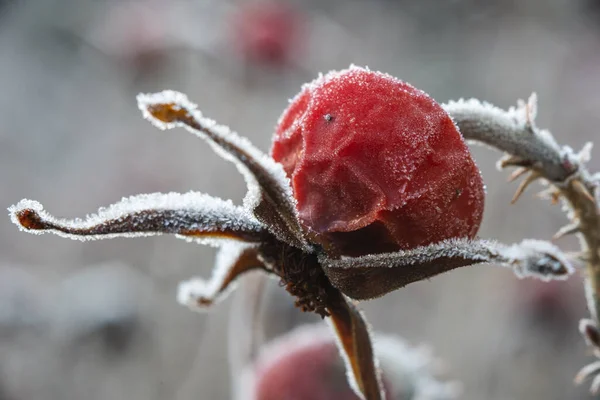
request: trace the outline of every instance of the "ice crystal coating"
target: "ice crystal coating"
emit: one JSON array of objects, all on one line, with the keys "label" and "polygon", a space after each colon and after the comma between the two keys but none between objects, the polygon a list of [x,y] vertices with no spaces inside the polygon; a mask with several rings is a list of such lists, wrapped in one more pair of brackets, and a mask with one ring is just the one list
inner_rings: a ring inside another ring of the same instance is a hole
[{"label": "ice crystal coating", "polygon": [[[258,218],[262,213],[257,211],[264,203],[265,196],[271,198],[271,202],[275,202],[280,209],[270,209],[270,212],[278,214],[267,224],[272,233],[285,242],[295,238],[295,245],[306,250],[310,247],[303,236],[298,221],[295,200],[287,176],[281,165],[255,147],[247,138],[240,136],[225,126],[219,125],[214,121],[204,117],[195,104],[189,101],[186,95],[175,91],[167,90],[159,93],[149,94],[141,94],[137,96],[138,106],[145,118],[158,128],[163,130],[181,127],[208,142],[216,154],[233,163],[246,180],[248,191],[244,199],[244,207]],[[261,222],[265,222],[264,218],[260,218]],[[282,223],[288,225],[283,228]]]},{"label": "ice crystal coating", "polygon": [[[66,238],[85,241],[121,237],[132,237],[149,236],[173,232],[177,237],[187,240],[194,240],[204,244],[219,245],[219,236],[226,236],[227,231],[259,232],[265,228],[246,209],[236,206],[229,200],[224,200],[197,192],[190,192],[183,194],[171,192],[166,194],[160,193],[145,194],[127,197],[108,207],[99,209],[97,214],[88,215],[85,219],[68,220],[56,218],[45,211],[38,201],[24,199],[8,209],[11,219],[20,229],[36,234],[50,232]],[[206,234],[215,233],[214,237]]]},{"label": "ice crystal coating", "polygon": [[211,278],[208,280],[201,278],[195,278],[181,282],[178,287],[177,299],[180,304],[198,312],[208,311],[210,306],[224,298],[237,287],[237,282],[233,281],[225,286],[224,284],[230,277],[230,273],[237,260],[241,257],[243,252],[253,246],[246,243],[242,243],[234,241],[227,241],[222,244],[216,258]]},{"label": "ice crystal coating", "polygon": [[274,159],[282,164],[291,181],[300,217],[305,227],[325,236],[336,245],[343,254],[356,255],[412,248],[454,237],[474,237],[482,220],[484,192],[481,176],[459,131],[447,113],[428,95],[412,86],[389,75],[356,67],[338,72],[332,72],[304,86],[281,117],[277,127],[271,152]]}]

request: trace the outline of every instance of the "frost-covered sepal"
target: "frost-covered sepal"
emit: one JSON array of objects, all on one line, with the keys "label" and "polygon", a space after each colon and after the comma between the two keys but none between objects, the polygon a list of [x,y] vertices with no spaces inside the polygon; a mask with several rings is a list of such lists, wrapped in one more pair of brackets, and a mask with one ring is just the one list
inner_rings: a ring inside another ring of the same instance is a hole
[{"label": "frost-covered sepal", "polygon": [[220,249],[216,259],[211,278],[208,281],[201,278],[194,278],[180,283],[179,285],[177,298],[179,303],[195,311],[205,311],[211,306],[227,296],[235,287],[237,279],[243,274],[252,270],[260,269],[265,270],[263,263],[259,259],[257,246],[245,243],[233,242],[227,242]]},{"label": "frost-covered sepal", "polygon": [[564,280],[574,273],[574,268],[567,256],[556,246],[549,242],[541,240],[527,239],[520,243],[511,245],[496,244],[495,249],[495,253],[487,262],[496,263],[507,266],[513,269],[516,275],[521,278],[530,277],[536,278],[544,281],[559,280]]},{"label": "frost-covered sepal", "polygon": [[322,254],[319,260],[332,284],[352,299],[363,300],[378,297],[414,282],[430,278],[436,275],[461,267],[481,263],[495,263],[512,268],[518,277],[535,277],[543,280],[564,279],[573,273],[573,267],[565,255],[555,246],[548,242],[533,240],[525,240],[518,244],[506,245],[487,240],[449,239],[438,243],[409,250],[356,257],[344,257],[334,260]]},{"label": "frost-covered sepal", "polygon": [[168,233],[189,240],[194,240],[207,244],[219,244],[215,239],[234,239],[249,242],[260,242],[267,233],[263,225],[244,209],[235,205],[231,202],[196,192],[182,193],[160,193],[146,194],[128,197],[83,219],[59,219],[46,212],[38,201],[22,200],[8,209],[12,221],[22,230],[36,234],[50,232],[70,239],[85,240],[103,239],[119,237],[132,237],[149,236]]},{"label": "frost-covered sepal", "polygon": [[248,192],[244,200],[244,205],[255,214],[258,219],[266,224],[271,232],[281,240],[307,251],[310,247],[304,236],[298,217],[290,184],[281,165],[255,147],[247,138],[240,136],[225,126],[219,125],[214,121],[204,117],[195,104],[189,101],[186,95],[173,91],[167,90],[156,94],[139,94],[137,98],[139,107],[145,118],[162,130],[177,127],[182,127],[208,142],[214,151],[225,159],[234,163],[245,179],[248,187]]},{"label": "frost-covered sepal", "polygon": [[589,319],[581,319],[579,325],[579,329],[580,333],[584,338],[588,346],[592,347],[597,354],[600,355],[600,331],[597,325],[593,320]]},{"label": "frost-covered sepal", "polygon": [[379,363],[374,353],[371,329],[362,313],[339,292],[334,291],[329,300],[328,310],[330,314],[329,322],[335,334],[337,345],[346,367],[347,378],[351,388],[363,400],[386,400]]}]

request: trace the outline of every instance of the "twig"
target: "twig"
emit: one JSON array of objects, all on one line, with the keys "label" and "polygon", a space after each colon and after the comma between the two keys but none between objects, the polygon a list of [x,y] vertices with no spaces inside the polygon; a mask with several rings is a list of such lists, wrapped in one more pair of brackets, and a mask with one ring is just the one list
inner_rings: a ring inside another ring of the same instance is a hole
[{"label": "twig", "polygon": [[[555,235],[555,239],[568,234],[577,234],[581,245],[581,258],[585,265],[584,277],[588,307],[592,317],[594,330],[598,330],[600,319],[600,207],[598,195],[599,174],[590,174],[585,165],[590,160],[591,143],[586,144],[580,152],[576,153],[568,146],[559,146],[549,131],[540,129],[535,124],[535,116],[537,108],[537,99],[534,93],[526,103],[520,101],[518,107],[504,110],[477,100],[461,100],[444,105],[445,109],[452,117],[466,139],[470,141],[479,142],[506,153],[498,164],[501,169],[510,166],[524,168],[531,172],[521,184],[515,196],[515,201],[530,183],[540,178],[546,181],[550,186],[548,192],[553,202],[560,198],[570,223]],[[600,374],[600,370],[586,367],[578,376],[579,381],[588,376]],[[600,386],[595,380],[591,390],[596,392]],[[519,169],[514,179],[524,174],[523,170]]]}]

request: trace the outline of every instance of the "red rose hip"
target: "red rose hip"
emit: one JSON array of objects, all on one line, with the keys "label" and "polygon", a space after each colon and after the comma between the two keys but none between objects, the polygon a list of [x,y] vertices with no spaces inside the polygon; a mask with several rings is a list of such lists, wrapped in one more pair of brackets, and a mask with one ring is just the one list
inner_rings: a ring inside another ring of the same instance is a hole
[{"label": "red rose hip", "polygon": [[277,126],[271,153],[274,159],[282,164],[291,182],[301,221],[307,229],[317,233],[323,241],[332,244],[343,254],[352,256],[412,248],[456,237],[475,237],[482,219],[484,199],[484,187],[480,174],[458,129],[444,109],[425,93],[402,81],[389,75],[356,67],[347,70],[330,73],[305,86],[284,112]]}]

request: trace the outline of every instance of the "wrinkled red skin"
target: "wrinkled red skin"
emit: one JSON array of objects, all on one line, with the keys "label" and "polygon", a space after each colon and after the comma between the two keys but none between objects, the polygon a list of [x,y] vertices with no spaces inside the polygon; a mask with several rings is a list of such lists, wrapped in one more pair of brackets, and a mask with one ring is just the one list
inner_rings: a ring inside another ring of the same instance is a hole
[{"label": "wrinkled red skin", "polygon": [[283,66],[290,63],[294,50],[298,48],[301,32],[301,21],[298,13],[288,5],[271,1],[263,1],[240,6],[233,22],[234,31],[233,33],[236,46],[246,60],[262,65]]},{"label": "wrinkled red skin", "polygon": [[425,93],[389,75],[354,67],[344,71],[331,73],[305,86],[283,114],[276,129],[271,153],[273,158],[282,164],[291,182],[301,221],[307,229],[317,233],[335,245],[342,254],[354,256],[412,248],[456,237],[474,237],[483,218],[484,186],[479,172],[460,133],[447,113]]},{"label": "wrinkled red skin", "polygon": [[[359,400],[358,396],[351,390],[346,377],[345,368],[340,358],[338,349],[333,341],[317,343],[300,348],[292,349],[276,362],[261,370],[257,371],[256,393],[254,400]],[[388,383],[384,380],[384,386],[389,399],[390,392]]]}]

